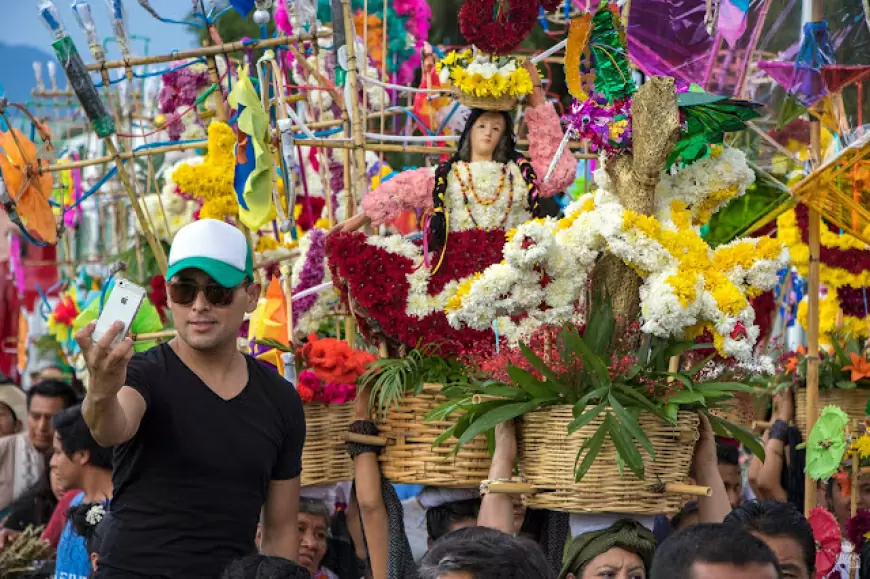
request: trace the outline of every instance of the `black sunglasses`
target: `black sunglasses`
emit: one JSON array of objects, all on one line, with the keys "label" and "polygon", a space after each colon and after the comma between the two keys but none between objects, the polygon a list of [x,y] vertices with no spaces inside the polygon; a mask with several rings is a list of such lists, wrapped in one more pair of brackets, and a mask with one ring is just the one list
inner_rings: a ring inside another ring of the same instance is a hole
[{"label": "black sunglasses", "polygon": [[248,281],[238,286],[230,288],[226,288],[215,283],[208,283],[204,285],[200,285],[195,282],[183,280],[181,281],[172,281],[167,284],[168,293],[173,302],[182,306],[189,306],[195,301],[199,292],[202,291],[207,301],[212,305],[218,307],[225,307],[231,305],[234,300],[236,290],[240,287],[247,287]]}]

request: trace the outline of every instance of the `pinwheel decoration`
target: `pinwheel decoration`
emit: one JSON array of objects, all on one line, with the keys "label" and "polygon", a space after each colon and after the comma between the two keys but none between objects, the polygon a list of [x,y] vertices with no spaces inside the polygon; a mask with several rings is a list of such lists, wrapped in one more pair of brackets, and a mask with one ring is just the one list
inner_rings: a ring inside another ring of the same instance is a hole
[{"label": "pinwheel decoration", "polygon": [[[24,107],[12,104],[28,116],[39,134],[42,141],[40,148],[15,127],[8,131],[0,132],[0,172],[3,176],[0,180],[0,203],[13,222],[17,224],[29,241],[37,245],[52,245],[56,243],[58,230],[56,219],[49,201],[53,193],[53,174],[42,170],[51,163],[40,157],[40,152],[52,153],[51,135],[47,128],[36,120]],[[4,118],[5,103],[0,103],[0,113]]]},{"label": "pinwheel decoration", "polygon": [[815,566],[817,579],[825,578],[834,567],[842,548],[841,536],[838,522],[830,512],[820,507],[816,507],[810,513],[808,518],[816,544],[816,559]]},{"label": "pinwheel decoration", "polygon": [[806,472],[814,480],[827,480],[838,471],[847,448],[846,435],[846,429],[849,419],[845,412],[835,406],[827,406],[822,411],[808,439],[806,458]]}]

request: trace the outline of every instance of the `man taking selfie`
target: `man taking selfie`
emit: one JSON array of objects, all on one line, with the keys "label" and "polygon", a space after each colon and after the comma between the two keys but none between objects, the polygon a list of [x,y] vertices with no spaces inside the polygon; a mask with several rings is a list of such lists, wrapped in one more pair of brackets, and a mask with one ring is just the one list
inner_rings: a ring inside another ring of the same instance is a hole
[{"label": "man taking selfie", "polygon": [[113,341],[124,328],[119,322],[98,341],[93,341],[93,323],[76,336],[88,365],[90,384],[82,411],[95,439],[103,446],[115,446],[111,534],[105,539],[99,559],[98,579],[128,577],[213,578],[231,561],[255,552],[255,536],[262,512],[262,553],[294,560],[297,556],[297,514],[305,423],[301,400],[292,385],[272,370],[237,350],[237,337],[246,314],[255,310],[261,290],[254,280],[252,251],[242,232],[225,222],[203,219],[181,228],[170,248],[167,290],[178,336],[171,341],[134,356],[132,340],[128,337],[112,348]]}]

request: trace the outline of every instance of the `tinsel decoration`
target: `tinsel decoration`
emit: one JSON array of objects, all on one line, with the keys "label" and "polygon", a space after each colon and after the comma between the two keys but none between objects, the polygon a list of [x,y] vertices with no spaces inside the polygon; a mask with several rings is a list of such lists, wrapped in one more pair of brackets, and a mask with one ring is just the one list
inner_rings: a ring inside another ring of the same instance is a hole
[{"label": "tinsel decoration", "polygon": [[590,97],[583,89],[581,77],[581,57],[588,47],[589,40],[592,30],[591,26],[592,18],[591,13],[584,13],[572,19],[569,31],[564,66],[569,93],[576,99],[582,102]]}]

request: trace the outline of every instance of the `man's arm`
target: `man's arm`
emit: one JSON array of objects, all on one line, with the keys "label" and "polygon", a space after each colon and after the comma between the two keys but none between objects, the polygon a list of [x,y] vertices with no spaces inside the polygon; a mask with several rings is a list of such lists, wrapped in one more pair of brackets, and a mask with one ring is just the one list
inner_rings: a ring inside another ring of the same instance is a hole
[{"label": "man's arm", "polygon": [[139,428],[147,406],[143,397],[136,389],[125,385],[113,396],[102,398],[96,394],[92,395],[89,391],[84,400],[82,407],[83,416],[90,429],[93,436],[97,443],[104,447],[111,447],[127,442],[135,435]]},{"label": "man's arm", "polygon": [[82,408],[83,416],[90,429],[95,440],[105,448],[129,441],[137,431],[147,406],[147,402],[141,393],[126,384],[128,380],[128,364],[133,355],[133,342],[128,336],[115,346],[111,346],[115,339],[124,329],[123,323],[117,321],[99,341],[93,342],[95,323],[89,324],[76,335],[76,339],[82,351],[89,373],[89,388]]},{"label": "man's arm", "polygon": [[298,515],[300,488],[300,477],[287,480],[273,480],[270,484],[262,515],[262,531],[261,552],[265,555],[282,557],[289,560],[296,561],[298,557]]}]

